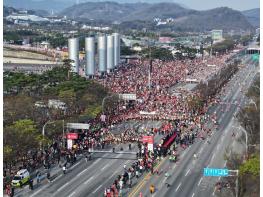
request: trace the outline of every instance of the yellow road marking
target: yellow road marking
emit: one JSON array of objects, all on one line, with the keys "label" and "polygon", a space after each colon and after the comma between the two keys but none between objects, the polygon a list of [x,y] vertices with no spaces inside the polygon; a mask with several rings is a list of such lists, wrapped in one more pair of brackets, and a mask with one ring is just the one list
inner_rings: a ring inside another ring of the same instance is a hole
[{"label": "yellow road marking", "polygon": [[[145,184],[150,178],[151,173],[148,173],[143,179],[142,181],[141,179],[141,183],[140,181],[136,187],[135,187],[133,191],[131,191],[131,192],[128,196],[128,197],[132,197],[135,196],[135,195]],[[159,169],[160,167],[163,163],[166,158],[165,158],[156,166],[155,170]]]}]

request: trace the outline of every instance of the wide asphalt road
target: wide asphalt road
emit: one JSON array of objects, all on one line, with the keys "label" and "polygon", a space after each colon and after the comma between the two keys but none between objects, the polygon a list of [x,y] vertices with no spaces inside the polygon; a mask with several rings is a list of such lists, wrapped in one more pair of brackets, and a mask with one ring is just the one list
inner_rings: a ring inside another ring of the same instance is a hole
[{"label": "wide asphalt road", "polygon": [[[238,123],[233,119],[240,106],[243,106],[247,101],[246,97],[243,96],[246,90],[251,84],[255,76],[259,70],[259,66],[253,65],[249,58],[244,57],[245,66],[241,68],[231,79],[223,89],[220,98],[222,102],[219,104],[210,108],[208,112],[210,114],[216,112],[219,123],[219,127],[216,131],[214,128],[212,136],[205,140],[197,139],[195,143],[181,154],[179,160],[176,164],[169,162],[168,158],[164,159],[161,164],[159,171],[164,171],[160,175],[146,176],[146,178],[135,188],[130,192],[129,197],[136,197],[140,195],[140,192],[143,196],[170,197],[178,196],[181,197],[192,197],[196,196],[201,197],[209,197],[215,195],[214,186],[219,178],[209,177],[203,177],[203,169],[207,167],[218,168],[224,168],[226,164],[224,157],[225,150],[233,141],[232,133],[237,132],[234,127]],[[152,196],[149,192],[149,188],[152,183],[156,187],[156,191]],[[167,179],[165,175],[166,171],[170,175]],[[192,156],[197,153],[197,160]],[[167,183],[171,185],[167,188]],[[208,139],[210,143],[206,143]]]},{"label": "wide asphalt road", "polygon": [[[124,172],[123,168],[124,164],[128,167],[136,160],[136,155],[132,154],[115,154],[111,153],[93,153],[92,160],[87,162],[83,159],[82,159],[71,167],[69,169],[65,175],[63,175],[61,170],[58,177],[50,183],[42,183],[40,187],[35,186],[36,189],[32,191],[28,189],[28,186],[25,186],[22,190],[16,191],[16,197],[24,196],[37,197],[83,197],[92,196],[96,197],[103,196],[105,188],[111,186],[116,177]],[[136,127],[140,130],[143,128],[158,128],[162,125],[160,121],[146,121],[142,123],[130,122],[126,123],[126,128],[131,127]],[[128,144],[123,145],[119,145],[115,146],[116,152],[120,151],[120,147],[124,147],[124,151],[128,151]],[[138,149],[137,144],[132,144],[132,152],[136,152]],[[157,142],[159,142],[163,136],[161,135],[156,135],[154,139]],[[113,150],[110,147],[109,151]]]}]

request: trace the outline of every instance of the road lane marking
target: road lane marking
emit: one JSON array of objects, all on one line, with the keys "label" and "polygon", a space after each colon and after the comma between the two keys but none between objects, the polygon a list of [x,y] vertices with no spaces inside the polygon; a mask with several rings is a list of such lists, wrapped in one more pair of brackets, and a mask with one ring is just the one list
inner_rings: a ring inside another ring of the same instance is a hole
[{"label": "road lane marking", "polygon": [[56,177],[53,181],[53,182],[62,176],[62,174],[60,174],[60,175]]},{"label": "road lane marking", "polygon": [[56,191],[60,191],[70,183],[68,182],[65,184]]},{"label": "road lane marking", "polygon": [[102,168],[101,167],[101,171],[102,171],[110,165],[109,163]]},{"label": "road lane marking", "polygon": [[200,155],[201,153],[202,152],[204,147],[202,146],[199,152]]},{"label": "road lane marking", "polygon": [[107,180],[107,181],[113,177],[116,173],[113,173]]},{"label": "road lane marking", "polygon": [[199,181],[198,186],[200,185],[203,178],[202,176]]},{"label": "road lane marking", "polygon": [[[128,197],[132,197],[136,195],[135,194],[146,184],[146,180],[152,175],[149,173],[145,175],[144,179],[143,179],[138,183],[137,184],[133,191],[130,192],[128,196]],[[155,170],[159,170],[160,166],[164,163],[165,159],[164,159],[162,160],[161,160],[159,164],[158,164],[154,170],[157,171]]]},{"label": "road lane marking", "polygon": [[49,186],[49,184],[46,185],[41,189],[36,192],[29,197],[32,197],[34,196]]},{"label": "road lane marking", "polygon": [[75,167],[81,163],[82,162],[79,162],[75,164],[71,167]]},{"label": "road lane marking", "polygon": [[225,167],[226,167],[227,161],[225,161],[224,166]]},{"label": "road lane marking", "polygon": [[214,158],[215,154],[215,152],[212,156],[211,161],[212,162]]},{"label": "road lane marking", "polygon": [[195,193],[194,194],[193,192],[192,197],[194,197]]},{"label": "road lane marking", "polygon": [[84,172],[88,170],[89,169],[86,169],[84,170],[80,173],[76,176],[79,176],[84,173]]},{"label": "road lane marking", "polygon": [[92,192],[93,194],[97,192],[102,186],[101,184],[96,190]]},{"label": "road lane marking", "polygon": [[190,170],[189,168],[185,175],[186,177],[187,175],[190,171]]},{"label": "road lane marking", "polygon": [[181,184],[181,181],[180,183],[176,189],[176,191],[180,188]]},{"label": "road lane marking", "polygon": [[75,191],[73,192],[68,196],[70,197],[74,196],[74,195],[76,192]]},{"label": "road lane marking", "polygon": [[215,188],[212,195],[214,196],[215,194],[216,188]]},{"label": "road lane marking", "polygon": [[94,178],[94,176],[91,177],[86,181],[83,183],[86,184]]}]

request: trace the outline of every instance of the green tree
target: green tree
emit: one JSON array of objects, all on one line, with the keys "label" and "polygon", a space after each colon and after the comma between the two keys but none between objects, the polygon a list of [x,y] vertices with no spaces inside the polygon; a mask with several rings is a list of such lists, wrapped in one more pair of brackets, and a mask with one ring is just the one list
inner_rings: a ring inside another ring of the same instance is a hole
[{"label": "green tree", "polygon": [[253,156],[242,164],[239,168],[241,175],[248,174],[252,174],[254,176],[259,176],[260,174],[260,160],[259,155],[255,155]]},{"label": "green tree", "polygon": [[4,142],[4,158],[5,158],[10,162],[11,160],[14,161],[23,157],[27,155],[29,150],[30,151],[39,148],[40,141],[39,140],[41,135],[38,131],[36,125],[32,120],[27,119],[23,119],[15,122],[11,125],[4,128],[4,134],[3,132]]},{"label": "green tree", "polygon": [[74,60],[68,59],[64,59],[63,62],[63,66],[67,71],[68,75],[67,80],[70,80],[70,74],[71,68],[71,64],[74,63]]}]

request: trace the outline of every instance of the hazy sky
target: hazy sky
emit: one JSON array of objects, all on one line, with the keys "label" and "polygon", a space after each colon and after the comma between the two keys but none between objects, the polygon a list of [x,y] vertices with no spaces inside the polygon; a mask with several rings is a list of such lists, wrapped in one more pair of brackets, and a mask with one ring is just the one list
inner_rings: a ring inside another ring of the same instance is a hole
[{"label": "hazy sky", "polygon": [[189,8],[200,10],[204,10],[213,8],[220,7],[224,6],[229,7],[236,10],[246,10],[255,8],[259,8],[260,4],[260,0],[173,0],[173,2],[181,3]]}]

